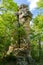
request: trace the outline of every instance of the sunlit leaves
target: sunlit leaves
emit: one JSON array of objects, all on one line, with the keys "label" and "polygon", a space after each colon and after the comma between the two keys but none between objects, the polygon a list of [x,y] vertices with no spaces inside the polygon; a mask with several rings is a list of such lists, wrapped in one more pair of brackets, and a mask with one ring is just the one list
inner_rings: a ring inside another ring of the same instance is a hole
[{"label": "sunlit leaves", "polygon": [[4,14],[4,12],[9,12],[13,13],[18,10],[18,7],[16,3],[12,0],[2,0],[2,4],[0,6],[0,12],[1,10]]},{"label": "sunlit leaves", "polygon": [[43,15],[37,15],[39,16],[35,17],[33,22],[34,28],[35,30],[39,31],[43,30]]},{"label": "sunlit leaves", "polygon": [[43,0],[39,0],[37,3],[38,7],[39,8],[43,8]]},{"label": "sunlit leaves", "polygon": [[17,11],[17,7],[18,8],[16,3],[12,0],[2,0],[4,7],[8,9],[9,10],[13,11]]},{"label": "sunlit leaves", "polygon": [[[16,17],[14,13],[15,12],[18,10],[18,7],[16,3],[12,0],[2,0],[2,3],[0,7],[0,11],[2,12],[0,16],[0,57],[4,55],[4,54],[7,50],[9,46],[11,43],[11,36],[16,32],[13,33],[11,32],[15,31],[15,26],[14,25],[16,22]],[[12,43],[13,43],[13,42],[12,41]]]}]

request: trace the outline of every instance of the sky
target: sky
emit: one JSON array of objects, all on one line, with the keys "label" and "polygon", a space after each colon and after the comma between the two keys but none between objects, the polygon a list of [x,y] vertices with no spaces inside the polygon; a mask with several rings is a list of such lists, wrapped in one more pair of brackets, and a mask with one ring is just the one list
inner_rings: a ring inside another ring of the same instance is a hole
[{"label": "sky", "polygon": [[27,4],[28,5],[31,12],[32,12],[34,18],[38,13],[39,12],[35,9],[37,6],[37,4],[36,3],[40,0],[14,0],[18,5],[23,4]]}]

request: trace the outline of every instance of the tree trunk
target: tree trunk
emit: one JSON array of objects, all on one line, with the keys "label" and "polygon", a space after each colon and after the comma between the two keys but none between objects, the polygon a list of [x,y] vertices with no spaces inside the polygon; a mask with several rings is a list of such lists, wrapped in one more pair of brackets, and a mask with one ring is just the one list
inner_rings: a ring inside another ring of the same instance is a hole
[{"label": "tree trunk", "polygon": [[[18,46],[20,49],[20,31],[19,30],[17,31],[18,33]],[[17,19],[18,23],[18,30],[20,28],[19,18],[19,14],[17,14]]]}]

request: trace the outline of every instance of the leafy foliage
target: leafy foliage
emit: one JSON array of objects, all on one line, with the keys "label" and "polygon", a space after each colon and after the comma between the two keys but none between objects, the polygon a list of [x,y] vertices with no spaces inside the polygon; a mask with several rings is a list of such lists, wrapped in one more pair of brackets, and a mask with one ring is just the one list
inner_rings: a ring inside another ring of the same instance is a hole
[{"label": "leafy foliage", "polygon": [[40,14],[36,16],[33,20],[33,24],[32,24],[30,32],[32,32],[30,34],[31,46],[32,46],[31,53],[33,58],[36,59],[37,62],[39,60],[40,62],[41,56],[42,51],[41,42],[43,42],[42,38],[43,40],[43,15],[40,15]]},{"label": "leafy foliage", "polygon": [[[18,10],[18,7],[16,3],[14,2],[12,1],[14,0],[2,0],[2,3],[0,7],[0,11],[2,12],[0,15],[0,57],[2,57],[6,54],[6,50],[7,51],[9,46],[11,43],[11,41],[12,31],[15,30],[14,24],[16,20],[16,18],[14,14],[14,12]],[[2,10],[1,11],[1,9],[2,9]]]},{"label": "leafy foliage", "polygon": [[38,7],[39,8],[43,8],[43,0],[39,0],[37,3]]}]

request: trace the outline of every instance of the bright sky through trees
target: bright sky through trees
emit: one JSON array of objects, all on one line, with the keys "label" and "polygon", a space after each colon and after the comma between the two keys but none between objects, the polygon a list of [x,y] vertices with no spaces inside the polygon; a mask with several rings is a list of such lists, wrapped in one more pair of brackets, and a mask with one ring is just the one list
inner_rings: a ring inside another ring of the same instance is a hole
[{"label": "bright sky through trees", "polygon": [[18,3],[18,5],[22,4],[23,3],[29,4],[30,10],[32,10],[37,7],[36,2],[40,1],[38,0],[25,0],[27,1],[23,0],[13,0]]},{"label": "bright sky through trees", "polygon": [[32,12],[33,16],[36,16],[38,12],[38,11],[34,9],[37,7],[36,3],[40,0],[13,0],[19,5],[23,3],[29,5],[30,11]]}]

